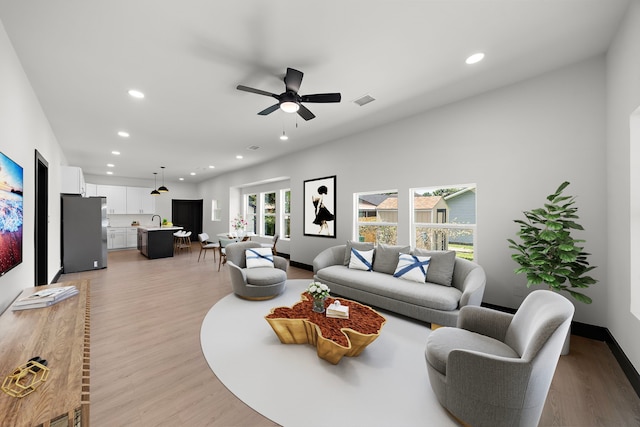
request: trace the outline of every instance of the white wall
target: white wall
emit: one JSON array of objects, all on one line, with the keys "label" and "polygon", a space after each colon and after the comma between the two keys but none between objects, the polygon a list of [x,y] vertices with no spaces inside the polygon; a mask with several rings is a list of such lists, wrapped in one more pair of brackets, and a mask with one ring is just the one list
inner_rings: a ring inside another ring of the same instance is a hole
[{"label": "white wall", "polygon": [[[567,194],[576,195],[582,224],[586,231],[577,235],[587,240],[586,249],[593,254],[589,260],[598,267],[593,274],[601,283],[586,291],[595,300],[592,305],[577,304],[576,321],[605,326],[608,294],[605,281],[607,271],[605,142],[605,58],[598,57],[529,80],[415,116],[399,122],[285,157],[261,166],[253,167],[222,176],[199,186],[205,199],[229,200],[229,188],[286,174],[290,177],[292,196],[292,235],[290,252],[291,260],[310,265],[320,250],[350,240],[353,227],[353,193],[375,190],[398,189],[405,222],[399,225],[400,243],[408,244],[409,188],[427,186],[476,183],[478,198],[478,261],[487,270],[488,280],[484,301],[504,306],[517,307],[527,292],[526,279],[513,273],[515,266],[506,239],[514,236],[518,228],[513,219],[522,219],[522,211],[540,207],[565,179],[571,182]],[[336,239],[302,236],[302,189],[304,180],[337,174]],[[228,226],[229,216],[224,210],[219,232],[213,223],[209,234],[225,231]]]},{"label": "white wall", "polygon": [[[639,260],[630,258],[630,198],[638,199],[638,193],[630,193],[630,176],[636,176],[632,188],[640,188],[636,171],[630,175],[630,116],[640,105],[640,50],[638,42],[640,38],[640,0],[632,0],[627,15],[607,56],[607,142],[606,162],[608,187],[606,203],[608,207],[607,235],[608,261],[610,267],[605,285],[609,296],[606,325],[609,329],[637,370],[640,371],[640,341],[638,337],[640,322],[630,311],[630,287],[640,287],[639,277],[630,277],[630,266],[632,262],[637,264]],[[633,219],[635,228],[640,226],[638,217]]]},{"label": "white wall", "polygon": [[23,185],[24,192],[23,219],[23,262],[18,266],[0,278],[0,312],[2,312],[23,289],[34,286],[34,233],[35,199],[34,195],[35,181],[35,149],[39,151],[49,164],[49,218],[48,279],[52,280],[60,268],[60,199],[59,194],[60,182],[60,164],[65,162],[62,152],[18,59],[1,22],[0,24],[0,150],[23,167],[24,176]]}]

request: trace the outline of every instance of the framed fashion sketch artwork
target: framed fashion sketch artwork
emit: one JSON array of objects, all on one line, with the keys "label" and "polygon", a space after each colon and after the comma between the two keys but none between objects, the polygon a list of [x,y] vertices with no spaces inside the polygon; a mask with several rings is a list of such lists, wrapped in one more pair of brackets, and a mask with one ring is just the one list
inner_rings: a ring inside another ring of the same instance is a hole
[{"label": "framed fashion sketch artwork", "polygon": [[332,176],[308,180],[304,180],[304,214],[304,235],[309,236],[327,237],[336,238],[335,228],[336,200],[336,175]]}]

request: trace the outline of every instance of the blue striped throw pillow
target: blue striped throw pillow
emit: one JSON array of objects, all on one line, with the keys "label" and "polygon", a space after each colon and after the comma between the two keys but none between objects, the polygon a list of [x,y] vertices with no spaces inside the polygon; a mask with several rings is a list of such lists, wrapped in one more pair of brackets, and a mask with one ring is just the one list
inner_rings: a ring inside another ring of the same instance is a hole
[{"label": "blue striped throw pillow", "polygon": [[351,251],[351,255],[348,268],[352,269],[356,269],[360,270],[371,271],[372,268],[374,249],[366,251],[360,251],[356,249],[352,248]]},{"label": "blue striped throw pillow", "polygon": [[246,258],[246,267],[250,268],[269,267],[274,268],[274,263],[272,249],[270,248],[251,248],[246,250],[245,254]]},{"label": "blue striped throw pillow", "polygon": [[418,256],[407,254],[399,254],[398,264],[394,273],[394,277],[416,282],[425,283],[427,272],[430,260],[430,257],[422,256]]}]

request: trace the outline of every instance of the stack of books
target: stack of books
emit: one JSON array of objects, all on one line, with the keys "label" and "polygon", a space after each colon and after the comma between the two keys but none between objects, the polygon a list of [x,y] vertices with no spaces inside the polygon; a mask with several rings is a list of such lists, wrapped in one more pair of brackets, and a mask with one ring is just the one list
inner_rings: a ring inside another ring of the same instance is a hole
[{"label": "stack of books", "polygon": [[12,311],[24,310],[37,308],[48,307],[73,296],[79,293],[78,289],[74,286],[63,286],[65,287],[50,288],[38,291],[30,295],[21,298],[14,302],[12,306]]},{"label": "stack of books", "polygon": [[326,316],[332,318],[349,319],[349,307],[341,305],[340,301],[336,300],[328,306],[326,312]]}]

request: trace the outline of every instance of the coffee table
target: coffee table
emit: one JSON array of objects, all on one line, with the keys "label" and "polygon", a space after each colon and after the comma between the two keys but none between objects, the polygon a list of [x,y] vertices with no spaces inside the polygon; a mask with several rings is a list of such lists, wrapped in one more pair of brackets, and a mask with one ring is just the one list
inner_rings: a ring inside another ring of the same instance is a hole
[{"label": "coffee table", "polygon": [[304,291],[301,295],[301,300],[291,307],[275,307],[265,318],[283,344],[304,344],[308,343],[316,346],[319,357],[333,364],[338,364],[343,356],[354,357],[359,355],[365,348],[379,336],[382,327],[386,321],[384,317],[370,307],[348,299],[328,297],[325,304],[330,305],[337,299],[343,305],[349,306],[349,319],[330,318],[324,313],[317,313],[312,310],[312,297]]}]

